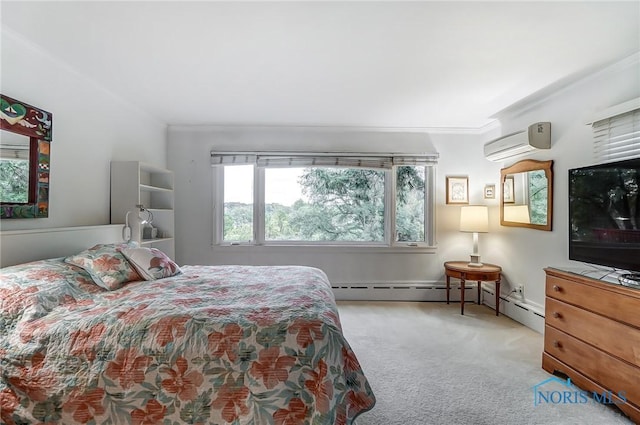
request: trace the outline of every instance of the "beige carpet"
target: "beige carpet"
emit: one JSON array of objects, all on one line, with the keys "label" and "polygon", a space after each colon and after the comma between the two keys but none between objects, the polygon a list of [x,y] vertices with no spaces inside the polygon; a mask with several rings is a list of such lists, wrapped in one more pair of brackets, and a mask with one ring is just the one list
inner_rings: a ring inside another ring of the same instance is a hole
[{"label": "beige carpet", "polygon": [[[631,424],[629,420],[615,409],[589,400],[585,403],[573,404],[541,404],[534,406],[534,386],[552,376],[540,368],[543,336],[504,316],[496,317],[494,311],[485,306],[465,304],[465,317],[459,314],[459,303],[364,302],[338,301],[344,333],[355,352],[369,380],[377,399],[376,407],[357,418],[357,425],[493,424],[592,424],[596,425]],[[567,390],[560,383],[552,382],[542,387],[550,391]]]}]

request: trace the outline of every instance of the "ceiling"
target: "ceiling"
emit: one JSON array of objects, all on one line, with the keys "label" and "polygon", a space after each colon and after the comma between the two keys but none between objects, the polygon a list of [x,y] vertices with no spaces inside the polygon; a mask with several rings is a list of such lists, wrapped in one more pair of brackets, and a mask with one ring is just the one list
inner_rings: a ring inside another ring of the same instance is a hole
[{"label": "ceiling", "polygon": [[3,0],[0,7],[2,28],[25,39],[112,92],[169,125],[294,125],[477,129],[490,124],[495,113],[547,87],[585,75],[640,51],[640,1],[577,2],[359,2],[179,2],[157,1],[13,2]]}]

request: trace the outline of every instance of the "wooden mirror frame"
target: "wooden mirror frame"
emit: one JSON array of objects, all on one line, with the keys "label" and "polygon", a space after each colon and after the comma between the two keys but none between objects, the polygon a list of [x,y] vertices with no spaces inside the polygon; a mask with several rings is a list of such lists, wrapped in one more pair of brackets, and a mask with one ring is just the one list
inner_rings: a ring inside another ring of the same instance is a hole
[{"label": "wooden mirror frame", "polygon": [[0,203],[0,219],[48,218],[49,207],[50,159],[50,144],[52,140],[52,114],[48,112],[19,101],[4,95],[0,94],[0,129],[28,137],[30,141],[29,164],[29,184],[28,203]]},{"label": "wooden mirror frame", "polygon": [[[546,231],[552,231],[553,205],[553,174],[552,169],[553,161],[522,160],[508,167],[501,169],[500,192],[500,224],[504,226],[529,228]],[[507,175],[538,170],[544,170],[548,182],[547,189],[547,223],[544,225],[509,221],[505,221],[504,216],[504,186]]]}]

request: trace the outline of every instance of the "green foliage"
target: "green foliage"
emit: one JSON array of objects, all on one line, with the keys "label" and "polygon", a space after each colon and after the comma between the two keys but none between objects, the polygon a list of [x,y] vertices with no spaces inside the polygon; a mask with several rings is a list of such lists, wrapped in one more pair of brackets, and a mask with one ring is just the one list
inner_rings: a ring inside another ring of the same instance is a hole
[{"label": "green foliage", "polygon": [[28,201],[29,162],[22,160],[12,160],[2,159],[0,162],[0,201],[8,203],[27,203]]},{"label": "green foliage", "polygon": [[[384,213],[385,175],[384,171],[350,168],[306,168],[298,180],[306,200],[297,200],[293,205],[269,204],[265,205],[265,239],[272,241],[343,241],[380,242],[384,241]],[[396,216],[399,241],[424,241],[424,167],[397,167],[397,189]],[[234,240],[243,241],[252,239],[253,206],[249,204],[235,203],[225,203],[224,228],[224,240]]]},{"label": "green foliage", "polygon": [[548,183],[544,170],[537,170],[528,172],[530,216],[530,220],[532,224],[546,225],[547,223]]},{"label": "green foliage", "polygon": [[290,235],[296,234],[300,227],[290,222],[291,215],[293,211],[297,211],[295,207],[300,205],[294,205],[294,208],[289,207],[279,204],[267,204],[265,207],[265,215],[266,219],[265,226],[265,237],[269,240],[287,240]]},{"label": "green foliage", "polygon": [[295,219],[301,223],[301,240],[322,241],[384,241],[384,171],[361,169],[307,168],[299,179],[303,192],[309,199],[310,208],[299,209]]},{"label": "green foliage", "polygon": [[424,167],[398,167],[396,177],[396,241],[425,241],[424,225],[425,209],[425,178]]},{"label": "green foliage", "polygon": [[249,241],[253,239],[253,204],[247,204],[235,202],[230,203],[225,203],[224,208],[224,240],[231,241]]}]

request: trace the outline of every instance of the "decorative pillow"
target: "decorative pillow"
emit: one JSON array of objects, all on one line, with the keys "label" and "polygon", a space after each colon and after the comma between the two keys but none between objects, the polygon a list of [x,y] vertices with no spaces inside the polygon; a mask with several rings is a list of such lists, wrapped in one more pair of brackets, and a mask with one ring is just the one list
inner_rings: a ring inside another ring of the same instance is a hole
[{"label": "decorative pillow", "polygon": [[120,252],[127,248],[135,248],[139,247],[138,242],[134,241],[127,242],[116,243],[106,244],[97,244],[88,250],[100,250],[98,249],[111,250]]},{"label": "decorative pillow", "polygon": [[127,248],[122,251],[123,254],[135,268],[140,275],[146,280],[152,280],[159,279],[176,275],[182,272],[177,264],[170,259],[165,253],[155,248],[139,247],[141,248]]},{"label": "decorative pillow", "polygon": [[131,245],[125,244],[99,244],[78,254],[65,258],[65,262],[79,267],[88,272],[94,282],[99,286],[108,290],[120,289],[126,282],[143,280],[137,272],[129,263],[123,255],[121,251]]}]

